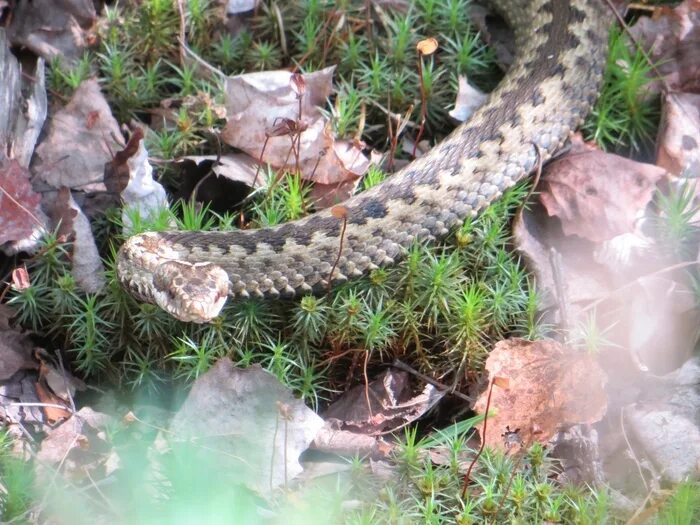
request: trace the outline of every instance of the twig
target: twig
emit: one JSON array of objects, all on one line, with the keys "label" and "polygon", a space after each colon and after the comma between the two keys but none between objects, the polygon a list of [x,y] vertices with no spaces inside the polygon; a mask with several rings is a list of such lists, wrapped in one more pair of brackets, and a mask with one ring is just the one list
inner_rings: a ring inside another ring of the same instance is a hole
[{"label": "twig", "polygon": [[629,440],[625,429],[624,418],[624,413],[625,407],[623,406],[620,410],[620,425],[623,437],[630,453],[635,463],[640,477],[648,493],[650,490],[649,486],[643,473],[641,465],[631,444]]},{"label": "twig", "polygon": [[328,293],[330,293],[332,286],[333,275],[339,263],[343,250],[344,238],[347,225],[347,215],[348,211],[346,207],[341,205],[331,207],[331,214],[342,221],[341,231],[340,236],[338,254],[329,274],[327,286]]},{"label": "twig", "polygon": [[562,330],[567,334],[569,329],[568,303],[568,299],[564,285],[561,267],[561,253],[557,251],[555,247],[550,247],[548,252],[550,265],[552,270],[552,274],[554,285],[560,316],[560,325]]},{"label": "twig", "polygon": [[176,1],[179,19],[179,50],[180,66],[183,67],[185,66],[185,52],[184,48],[186,45],[186,24],[184,8],[183,4],[183,0],[178,0]]},{"label": "twig", "polygon": [[369,381],[367,369],[368,369],[368,363],[370,354],[370,350],[365,349],[365,353],[363,366],[363,370],[365,395],[369,417],[369,419],[373,419],[373,414],[369,394]]},{"label": "twig", "polygon": [[601,303],[609,299],[620,292],[637,284],[643,279],[645,279],[686,267],[698,265],[700,261],[686,261],[666,267],[656,271],[640,276],[633,280],[621,286],[589,304],[583,308],[580,313],[584,313],[596,307]]},{"label": "twig", "polygon": [[484,420],[481,435],[481,444],[479,450],[472,460],[464,477],[463,486],[461,496],[463,500],[465,498],[472,470],[475,464],[482,453],[485,447],[488,416],[494,384],[493,379],[489,383],[489,389],[486,403]]},{"label": "twig", "polygon": [[657,76],[664,88],[664,91],[668,94],[672,93],[672,90],[666,81],[666,79],[658,69],[646,51],[633,34],[629,26],[625,21],[623,17],[611,0],[605,0],[605,2],[614,15],[617,20],[634,45],[642,54],[649,65]]},{"label": "twig", "polygon": [[[392,362],[392,367],[405,371],[434,386],[444,391],[448,391],[450,387],[441,382],[421,373],[400,360],[396,359]],[[450,393],[469,403],[473,403],[475,399],[455,390]]]},{"label": "twig", "polygon": [[218,76],[222,79],[226,79],[227,75],[217,68],[209,63],[192,50],[188,46],[185,41],[180,41],[180,46],[182,50],[199,64]]}]

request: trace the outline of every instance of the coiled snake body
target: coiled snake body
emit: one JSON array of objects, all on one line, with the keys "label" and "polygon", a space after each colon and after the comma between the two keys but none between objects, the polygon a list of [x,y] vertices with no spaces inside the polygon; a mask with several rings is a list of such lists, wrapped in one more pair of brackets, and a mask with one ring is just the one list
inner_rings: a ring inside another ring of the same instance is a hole
[{"label": "coiled snake body", "polygon": [[227,297],[277,297],[324,290],[331,285],[393,263],[415,240],[440,238],[470,215],[475,215],[521,178],[529,174],[540,160],[546,160],[558,151],[589,110],[596,97],[605,62],[608,22],[600,0],[495,0],[494,4],[514,30],[518,52],[515,62],[486,104],[435,148],[381,184],[346,201],[346,228],[342,251],[332,277],[330,273],[338,256],[342,222],[326,209],[303,219],[271,228],[218,232],[149,232],[129,238],[119,250],[117,265],[119,281],[137,298],[156,304],[183,321],[206,322],[217,316]]}]

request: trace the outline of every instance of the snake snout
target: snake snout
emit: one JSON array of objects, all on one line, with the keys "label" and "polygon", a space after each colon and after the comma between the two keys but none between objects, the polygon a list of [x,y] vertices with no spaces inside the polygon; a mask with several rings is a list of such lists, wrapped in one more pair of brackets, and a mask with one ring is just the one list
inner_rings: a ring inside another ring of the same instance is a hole
[{"label": "snake snout", "polygon": [[227,274],[221,267],[209,262],[192,263],[181,261],[168,261],[158,265],[154,272],[154,285],[158,292],[155,296],[158,305],[180,320],[187,322],[206,323],[218,316],[228,296],[229,282]]}]

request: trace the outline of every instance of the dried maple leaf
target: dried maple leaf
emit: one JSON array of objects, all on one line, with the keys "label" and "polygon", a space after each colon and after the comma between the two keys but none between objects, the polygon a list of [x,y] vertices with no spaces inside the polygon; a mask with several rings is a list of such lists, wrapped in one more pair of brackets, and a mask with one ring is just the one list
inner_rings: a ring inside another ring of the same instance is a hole
[{"label": "dried maple leaf", "polygon": [[10,160],[0,165],[0,245],[8,242],[19,241],[27,238],[32,235],[34,228],[43,225],[37,216],[41,214],[39,206],[42,197],[33,191],[29,179],[29,172],[15,160]]},{"label": "dried maple leaf", "polygon": [[656,166],[637,162],[598,150],[568,155],[550,164],[543,177],[540,198],[549,215],[559,217],[564,234],[577,235],[595,242],[601,242],[632,231],[639,216],[652,198],[656,184],[666,171]]},{"label": "dried maple leaf", "polygon": [[656,163],[670,172],[679,175],[686,170],[691,174],[700,173],[700,94],[678,93],[666,94],[664,106]]},{"label": "dried maple leaf", "polygon": [[[495,415],[489,416],[486,436],[482,436],[488,446],[504,448],[503,434],[516,431],[526,445],[535,441],[548,442],[562,427],[582,423],[594,423],[602,418],[607,408],[607,400],[604,387],[607,378],[592,355],[576,351],[553,340],[529,341],[521,339],[512,339],[498,342],[485,363],[491,379],[497,377],[508,379],[508,390],[494,386],[489,411],[495,410]],[[485,413],[488,388],[475,403],[474,410],[480,413]]]}]

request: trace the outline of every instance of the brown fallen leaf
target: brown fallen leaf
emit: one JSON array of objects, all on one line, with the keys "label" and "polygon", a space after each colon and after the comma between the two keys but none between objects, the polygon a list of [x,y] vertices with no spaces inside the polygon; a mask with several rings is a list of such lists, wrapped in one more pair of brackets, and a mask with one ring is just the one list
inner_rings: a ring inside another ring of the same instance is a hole
[{"label": "brown fallen leaf", "polygon": [[104,181],[107,191],[119,195],[128,186],[130,178],[130,170],[127,161],[138,152],[140,142],[144,139],[144,135],[143,131],[140,127],[136,127],[123,149],[114,153],[113,158],[104,164]]},{"label": "brown fallen leaf", "polygon": [[[593,356],[572,349],[552,340],[528,341],[521,339],[510,339],[498,342],[487,358],[486,365],[490,378],[499,377],[508,378],[509,388],[505,390],[494,386],[490,406],[496,415],[489,417],[486,436],[482,436],[488,446],[504,448],[504,435],[515,430],[526,445],[537,441],[546,443],[561,429],[569,425],[581,423],[594,423],[604,416],[607,406],[607,400],[604,388],[606,377]],[[475,403],[474,410],[482,414],[486,411],[487,389]]]},{"label": "brown fallen leaf", "polygon": [[27,337],[15,331],[7,329],[0,331],[0,381],[5,381],[12,377],[18,370],[36,369],[38,364],[32,357],[33,346]]},{"label": "brown fallen leaf", "polygon": [[673,93],[665,95],[657,150],[656,164],[679,176],[686,171],[691,175],[700,173],[700,94],[682,93]]},{"label": "brown fallen leaf", "polygon": [[21,167],[17,160],[7,160],[3,161],[0,157],[0,245],[10,242],[22,241],[33,235],[38,227],[43,229],[44,224],[42,220],[43,214],[40,208],[41,196],[33,191],[31,184],[29,180],[30,175],[27,169]]},{"label": "brown fallen leaf", "polygon": [[42,477],[54,472],[50,467],[61,466],[61,471],[71,479],[78,480],[90,480],[90,473],[100,472],[105,469],[105,464],[112,459],[111,454],[111,445],[105,440],[104,430],[112,420],[109,416],[95,411],[89,407],[85,407],[58,426],[50,430],[42,442],[37,455],[36,468],[39,479],[47,479]]},{"label": "brown fallen leaf", "polygon": [[104,191],[103,177],[105,163],[111,161],[113,152],[120,150],[123,146],[120,128],[112,115],[108,103],[101,92],[97,79],[88,79],[80,85],[67,105],[56,112],[50,121],[47,136],[39,145],[36,150],[37,161],[32,164],[32,172],[53,187],[58,189],[63,186],[84,191]]},{"label": "brown fallen leaf", "polygon": [[598,150],[568,155],[549,164],[542,179],[542,190],[539,197],[550,216],[557,216],[566,235],[577,235],[595,242],[605,241],[622,234],[634,231],[636,221],[652,198],[657,183],[665,173],[664,169],[653,165],[641,163]]},{"label": "brown fallen leaf", "polygon": [[19,2],[15,4],[8,31],[9,36],[14,45],[26,47],[48,61],[57,58],[71,61],[77,59],[82,55],[84,48],[94,43],[96,38],[93,29],[97,16],[93,2],[81,0],[63,0],[59,2],[52,0],[34,0],[30,2]]},{"label": "brown fallen leaf", "polygon": [[58,227],[58,237],[70,241],[69,248],[71,256],[71,272],[80,288],[89,293],[95,293],[101,290],[105,283],[103,263],[95,242],[89,220],[75,201],[69,188],[63,187],[56,193],[46,194],[45,199],[47,211],[54,225]]},{"label": "brown fallen leaf", "polygon": [[[46,404],[41,407],[44,413],[46,420],[50,425],[69,418],[71,414],[68,404],[55,394],[43,383],[39,380],[35,385],[37,395],[41,403]],[[66,407],[61,409],[60,406]]]},{"label": "brown fallen leaf", "polygon": [[[334,66],[319,71],[302,75],[299,80],[287,71],[274,71],[244,74],[229,78],[226,87],[226,105],[228,120],[221,138],[228,144],[244,151],[255,159],[261,160],[277,169],[296,169],[298,164],[303,178],[327,185],[337,184],[360,177],[369,168],[369,162],[362,150],[361,145],[348,141],[338,141],[331,132],[329,124],[318,108],[326,105],[327,97],[332,93],[332,77]],[[303,81],[303,95],[300,90]]]},{"label": "brown fallen leaf", "polygon": [[[676,7],[659,6],[651,17],[643,17],[631,28],[632,34],[648,52],[652,61],[668,86],[673,90],[700,93],[700,27],[700,0],[686,0]],[[661,90],[660,82],[654,84],[656,90]]]},{"label": "brown fallen leaf", "polygon": [[557,306],[556,299],[558,295],[554,277],[554,269],[551,257],[553,248],[560,255],[559,266],[569,305],[587,302],[600,298],[615,287],[615,277],[606,266],[599,263],[594,258],[595,244],[578,236],[567,236],[562,233],[560,225],[554,220],[548,217],[540,204],[521,211],[517,214],[513,224],[513,232],[516,249],[523,255],[530,270],[535,274],[537,287],[543,300],[541,308],[545,309]]}]

